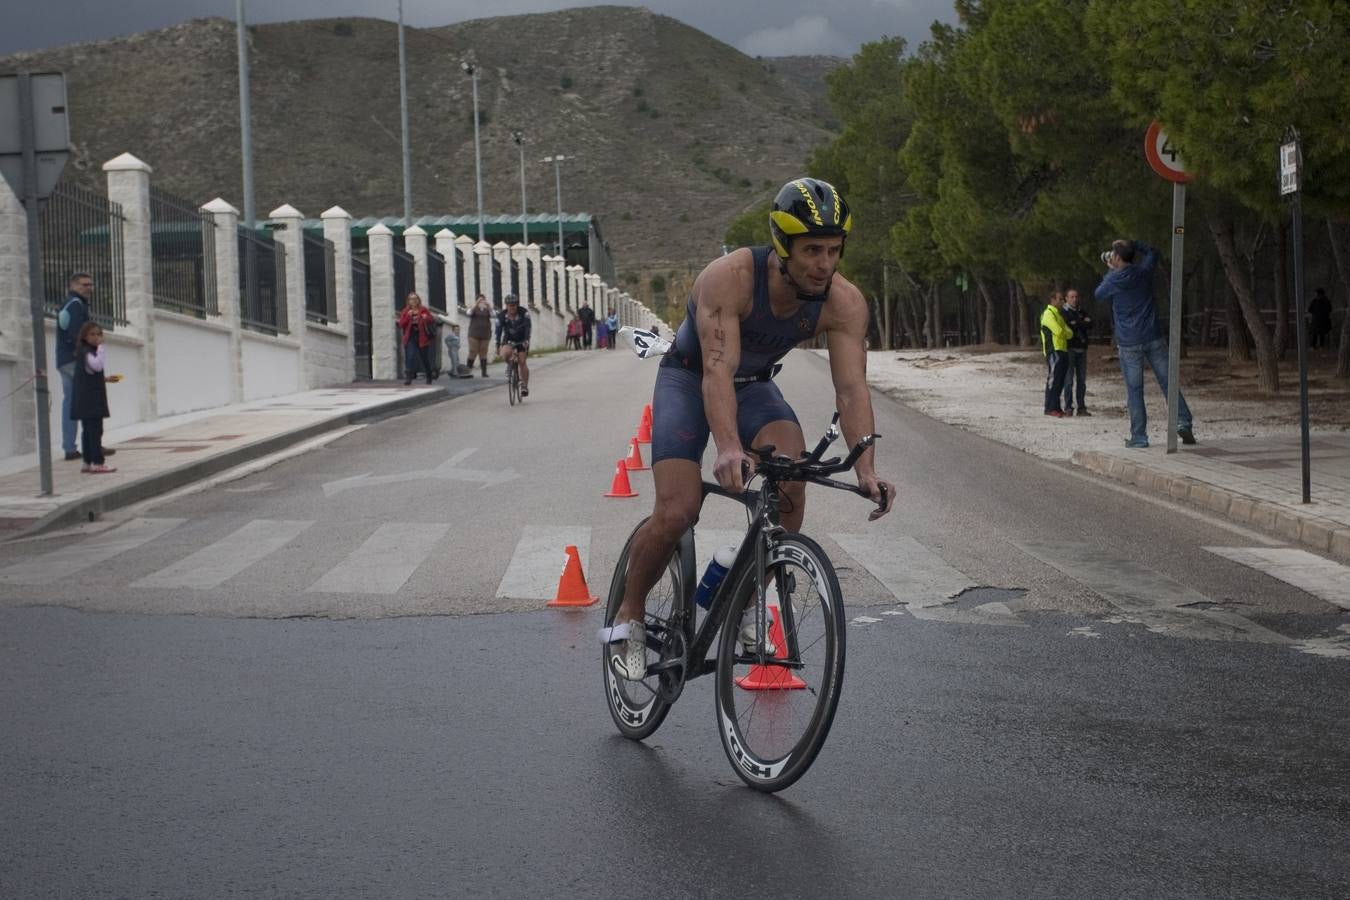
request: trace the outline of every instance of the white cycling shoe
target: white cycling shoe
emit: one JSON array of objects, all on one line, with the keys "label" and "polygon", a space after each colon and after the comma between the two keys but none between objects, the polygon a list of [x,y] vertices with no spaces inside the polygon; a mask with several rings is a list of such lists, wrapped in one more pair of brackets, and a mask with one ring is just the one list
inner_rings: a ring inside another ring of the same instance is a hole
[{"label": "white cycling shoe", "polygon": [[[757,653],[757,626],[755,609],[753,605],[747,608],[743,615],[738,637],[743,653],[747,655],[753,655]],[[765,656],[771,657],[777,655],[778,649],[769,635],[772,618],[765,625],[765,636],[763,650]],[[766,609],[778,606],[777,586],[772,584],[766,587]]]},{"label": "white cycling shoe", "polygon": [[646,675],[646,637],[644,624],[636,621],[630,622],[601,629],[600,638],[606,645],[606,652],[615,651],[610,657],[610,664],[613,671],[621,677],[633,681],[641,681]]}]

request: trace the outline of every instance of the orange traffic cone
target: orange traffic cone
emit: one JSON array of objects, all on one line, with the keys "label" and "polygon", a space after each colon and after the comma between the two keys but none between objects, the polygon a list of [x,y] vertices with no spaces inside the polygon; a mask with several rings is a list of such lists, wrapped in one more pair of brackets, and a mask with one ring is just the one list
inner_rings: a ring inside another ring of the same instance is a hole
[{"label": "orange traffic cone", "polygon": [[[781,666],[755,664],[746,675],[736,680],[737,686],[743,689],[755,691],[772,690],[793,690],[804,689],[808,686],[794,674],[792,670]],[[775,659],[786,659],[786,642],[780,619],[779,609],[775,606],[770,606],[771,622],[767,635],[776,647]]]},{"label": "orange traffic cone", "polygon": [[625,468],[631,471],[638,470],[646,470],[650,468],[643,461],[640,451],[639,443],[637,438],[633,438],[630,442],[631,451],[629,456],[624,462]]},{"label": "orange traffic cone", "polygon": [[572,544],[565,548],[566,560],[556,593],[555,599],[547,603],[547,607],[583,607],[592,605],[598,602],[598,597],[590,595],[584,576],[579,558],[577,547]]},{"label": "orange traffic cone", "polygon": [[632,490],[627,474],[627,468],[624,460],[619,460],[616,464],[616,471],[611,488],[604,496],[608,497],[629,498],[639,496],[636,492]]},{"label": "orange traffic cone", "polygon": [[648,403],[644,408],[638,427],[636,436],[636,440],[642,443],[652,444],[651,426],[652,424],[651,411],[651,407]]}]

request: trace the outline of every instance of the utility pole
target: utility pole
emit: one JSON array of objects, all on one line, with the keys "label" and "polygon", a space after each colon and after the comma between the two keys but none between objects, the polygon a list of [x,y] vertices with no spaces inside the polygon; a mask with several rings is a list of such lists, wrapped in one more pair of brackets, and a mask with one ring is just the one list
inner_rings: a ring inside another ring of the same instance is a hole
[{"label": "utility pole", "polygon": [[559,154],[543,158],[542,162],[553,163],[555,170],[555,177],[557,198],[558,222],[558,256],[563,259],[565,265],[565,247],[563,241],[562,207],[561,188],[560,165],[562,161],[576,158],[564,156]]},{"label": "utility pole", "polygon": [[407,100],[407,74],[403,6],[402,0],[398,0],[398,28],[399,50],[400,90],[402,140],[404,227],[412,226],[411,169],[408,104]]},{"label": "utility pole", "polygon": [[522,206],[522,228],[523,242],[526,246],[529,242],[526,195],[526,179],[524,149],[524,136],[522,131],[516,130],[512,132],[512,138],[519,148]]},{"label": "utility pole", "polygon": [[247,28],[245,21],[244,0],[236,0],[237,34],[237,50],[239,73],[241,134],[241,152],[243,172],[244,212],[244,222],[248,239],[244,243],[245,302],[243,312],[247,315],[258,296],[256,233],[256,216],[254,194],[251,130],[249,67],[247,47]]},{"label": "utility pole", "polygon": [[481,166],[481,153],[479,119],[478,78],[477,66],[466,61],[461,64],[462,69],[471,77],[473,92],[473,114],[476,180],[477,184],[478,238],[480,243],[485,241],[485,235],[483,211],[483,196]]}]

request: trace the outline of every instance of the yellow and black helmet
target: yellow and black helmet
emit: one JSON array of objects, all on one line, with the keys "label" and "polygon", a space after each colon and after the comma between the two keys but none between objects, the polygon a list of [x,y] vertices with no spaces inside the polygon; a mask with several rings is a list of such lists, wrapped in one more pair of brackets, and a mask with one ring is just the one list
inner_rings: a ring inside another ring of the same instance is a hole
[{"label": "yellow and black helmet", "polygon": [[803,177],[788,182],[780,189],[774,200],[770,214],[770,229],[774,248],[780,259],[786,260],[790,253],[792,241],[802,235],[847,237],[852,227],[851,214],[847,203],[834,186],[818,179]]}]

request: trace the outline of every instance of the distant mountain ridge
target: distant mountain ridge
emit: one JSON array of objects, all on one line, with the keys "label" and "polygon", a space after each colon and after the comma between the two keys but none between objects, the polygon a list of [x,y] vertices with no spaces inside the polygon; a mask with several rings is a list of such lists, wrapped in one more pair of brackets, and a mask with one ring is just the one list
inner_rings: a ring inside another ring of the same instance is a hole
[{"label": "distant mountain ridge", "polygon": [[[823,80],[830,61],[817,58],[756,60],[674,19],[634,7],[601,6],[551,13],[482,19],[444,27],[406,30],[415,215],[476,213],[470,79],[459,68],[465,58],[479,64],[485,215],[520,212],[520,156],[510,131],[524,130],[529,212],[554,213],[557,207],[553,169],[540,161],[555,152],[576,157],[563,165],[563,208],[598,215],[620,272],[707,259],[716,253],[728,222],[782,181],[800,173],[811,149],[832,136]],[[311,217],[336,204],[357,216],[402,214],[397,24],[374,19],[346,18],[259,25],[250,27],[251,99],[258,215],[289,202]],[[74,153],[66,178],[101,186],[101,163],[127,151],[154,167],[154,184],[201,204],[217,195],[241,207],[236,34],[232,20],[205,19],[151,32],[0,58],[0,71],[54,69],[66,71]]]}]

